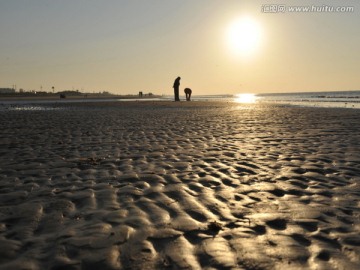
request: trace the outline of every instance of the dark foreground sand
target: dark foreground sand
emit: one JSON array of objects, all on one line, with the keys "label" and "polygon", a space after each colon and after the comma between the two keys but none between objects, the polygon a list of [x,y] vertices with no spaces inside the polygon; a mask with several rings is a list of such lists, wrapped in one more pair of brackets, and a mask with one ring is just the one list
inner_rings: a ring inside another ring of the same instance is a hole
[{"label": "dark foreground sand", "polygon": [[0,107],[0,269],[360,269],[360,110],[345,109],[301,108],[278,106],[243,105],[234,103],[156,102],[69,104],[40,107]]}]

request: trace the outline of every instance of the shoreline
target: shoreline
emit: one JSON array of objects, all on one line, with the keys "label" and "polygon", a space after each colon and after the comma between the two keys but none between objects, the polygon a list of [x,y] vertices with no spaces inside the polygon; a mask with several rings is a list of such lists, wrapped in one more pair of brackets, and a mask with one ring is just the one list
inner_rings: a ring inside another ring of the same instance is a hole
[{"label": "shoreline", "polygon": [[[142,103],[151,102],[172,102],[173,100],[171,96],[145,96],[141,98],[137,96],[110,96],[94,95],[90,97],[78,96],[69,96],[68,98],[50,97],[36,97],[8,98],[0,97],[0,105],[17,106],[33,104],[39,105],[44,104],[48,105],[51,104],[57,104],[76,103],[90,103],[95,104],[99,102],[144,102]],[[341,108],[360,109],[360,102],[354,99],[350,100],[334,100],[330,99],[318,100],[300,99],[288,100],[277,100],[272,98],[266,99],[260,96],[253,102],[248,104],[276,105],[281,106],[302,107],[335,108]],[[227,95],[222,97],[216,96],[197,96],[195,95],[191,102],[216,102],[244,104],[246,105],[247,103],[240,100],[235,96],[231,98]],[[186,101],[181,98],[181,103]]]},{"label": "shoreline", "polygon": [[60,98],[60,95],[38,96],[1,96],[0,94],[0,102],[3,101],[56,101],[60,100],[64,101],[69,100],[88,100],[101,99],[105,100],[118,99],[144,99],[144,100],[153,98],[157,98],[161,97],[157,95],[149,96],[144,96],[140,98],[138,95],[105,95],[89,94],[87,95],[76,96],[74,95],[67,95],[66,98]]}]

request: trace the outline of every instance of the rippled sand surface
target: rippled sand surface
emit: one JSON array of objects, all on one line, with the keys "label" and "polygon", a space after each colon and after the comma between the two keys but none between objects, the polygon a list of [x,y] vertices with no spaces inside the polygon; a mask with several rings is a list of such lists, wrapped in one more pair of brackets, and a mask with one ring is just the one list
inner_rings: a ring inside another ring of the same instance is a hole
[{"label": "rippled sand surface", "polygon": [[38,106],[34,109],[3,107],[0,111],[0,269],[337,269],[360,269],[360,114],[358,110],[342,109],[307,108],[203,102],[130,102],[125,103],[65,104]]}]

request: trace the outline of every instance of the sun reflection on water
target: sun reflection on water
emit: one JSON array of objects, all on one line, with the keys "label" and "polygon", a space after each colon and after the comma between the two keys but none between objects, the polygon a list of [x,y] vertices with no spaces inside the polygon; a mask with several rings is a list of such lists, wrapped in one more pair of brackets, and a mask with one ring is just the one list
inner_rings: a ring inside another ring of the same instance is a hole
[{"label": "sun reflection on water", "polygon": [[240,103],[256,103],[258,98],[255,94],[247,93],[245,94],[236,94],[235,97],[235,102]]}]

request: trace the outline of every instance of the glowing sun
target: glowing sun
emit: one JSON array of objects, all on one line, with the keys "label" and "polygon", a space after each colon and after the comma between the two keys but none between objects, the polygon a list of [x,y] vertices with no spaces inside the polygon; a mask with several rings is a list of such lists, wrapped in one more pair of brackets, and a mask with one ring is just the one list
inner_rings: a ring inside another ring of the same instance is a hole
[{"label": "glowing sun", "polygon": [[234,21],[229,25],[227,33],[227,41],[229,46],[233,52],[239,54],[247,56],[251,54],[259,47],[261,39],[261,28],[259,24],[253,19],[248,17],[243,17],[245,18],[240,18]]}]

